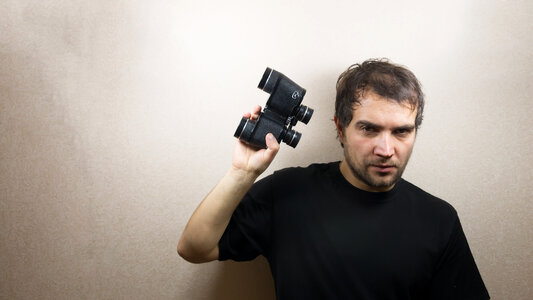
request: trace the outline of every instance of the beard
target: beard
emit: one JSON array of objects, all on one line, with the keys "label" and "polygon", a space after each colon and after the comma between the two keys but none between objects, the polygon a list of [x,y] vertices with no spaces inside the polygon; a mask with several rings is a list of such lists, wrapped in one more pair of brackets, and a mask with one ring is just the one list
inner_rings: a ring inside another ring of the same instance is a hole
[{"label": "beard", "polygon": [[[368,159],[364,159],[362,163],[356,163],[345,148],[345,160],[353,175],[368,186],[377,189],[385,189],[392,188],[400,179],[407,165],[410,155],[408,156],[404,162],[396,162],[389,159],[376,159],[372,160]],[[369,170],[371,166],[386,165],[394,167],[392,171],[384,173],[377,172],[375,173]]]}]

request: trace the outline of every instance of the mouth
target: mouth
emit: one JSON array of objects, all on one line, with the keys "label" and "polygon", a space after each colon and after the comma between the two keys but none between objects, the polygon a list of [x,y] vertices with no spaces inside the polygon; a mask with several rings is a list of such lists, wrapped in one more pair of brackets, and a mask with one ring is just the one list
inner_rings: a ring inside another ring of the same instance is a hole
[{"label": "mouth", "polygon": [[393,171],[393,170],[397,168],[393,165],[371,165],[372,168],[376,170],[380,173],[388,173]]}]

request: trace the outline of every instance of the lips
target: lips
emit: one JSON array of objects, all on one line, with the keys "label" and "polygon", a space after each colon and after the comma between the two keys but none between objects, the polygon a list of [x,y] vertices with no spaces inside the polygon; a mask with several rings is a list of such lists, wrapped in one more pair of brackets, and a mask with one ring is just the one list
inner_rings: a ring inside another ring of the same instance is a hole
[{"label": "lips", "polygon": [[371,167],[372,167],[377,170],[377,171],[381,173],[385,173],[393,171],[396,167],[393,165],[371,165]]}]

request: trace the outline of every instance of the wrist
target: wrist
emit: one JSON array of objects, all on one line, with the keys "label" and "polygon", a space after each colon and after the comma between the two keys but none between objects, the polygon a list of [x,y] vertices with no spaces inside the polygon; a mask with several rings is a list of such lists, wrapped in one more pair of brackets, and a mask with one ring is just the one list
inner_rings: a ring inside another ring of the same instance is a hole
[{"label": "wrist", "polygon": [[250,171],[237,168],[233,166],[232,165],[229,171],[228,171],[226,175],[230,179],[238,184],[253,184],[260,174],[259,172]]}]

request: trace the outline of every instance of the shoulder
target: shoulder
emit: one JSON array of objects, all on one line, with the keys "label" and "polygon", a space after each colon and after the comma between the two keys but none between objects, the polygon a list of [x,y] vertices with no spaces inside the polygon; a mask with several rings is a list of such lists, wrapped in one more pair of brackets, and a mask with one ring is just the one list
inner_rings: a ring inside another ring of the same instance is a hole
[{"label": "shoulder", "polygon": [[251,191],[257,191],[267,192],[272,196],[285,197],[296,196],[301,197],[303,192],[306,191],[314,190],[328,180],[324,180],[334,172],[336,165],[338,169],[338,162],[334,162],[332,163],[316,163],[309,165],[306,167],[291,167],[278,170],[255,183]]},{"label": "shoulder", "polygon": [[403,179],[399,184],[399,189],[412,206],[424,213],[428,214],[428,217],[440,219],[446,218],[453,223],[457,217],[457,212],[451,204],[444,200],[427,192],[415,185]]},{"label": "shoulder", "polygon": [[400,202],[404,203],[402,208],[407,210],[407,215],[409,218],[409,222],[418,228],[418,234],[422,237],[424,241],[430,241],[439,249],[438,253],[442,253],[442,249],[444,249],[450,239],[457,230],[457,224],[459,224],[459,217],[455,208],[448,202],[425,191],[409,182],[402,180],[400,188],[402,197]]},{"label": "shoulder", "polygon": [[332,162],[328,163],[315,163],[311,164],[306,167],[291,167],[278,170],[274,172],[271,176],[275,178],[282,178],[291,179],[291,178],[295,179],[303,176],[306,177],[315,177],[326,176],[334,171],[338,166],[339,162]]}]

